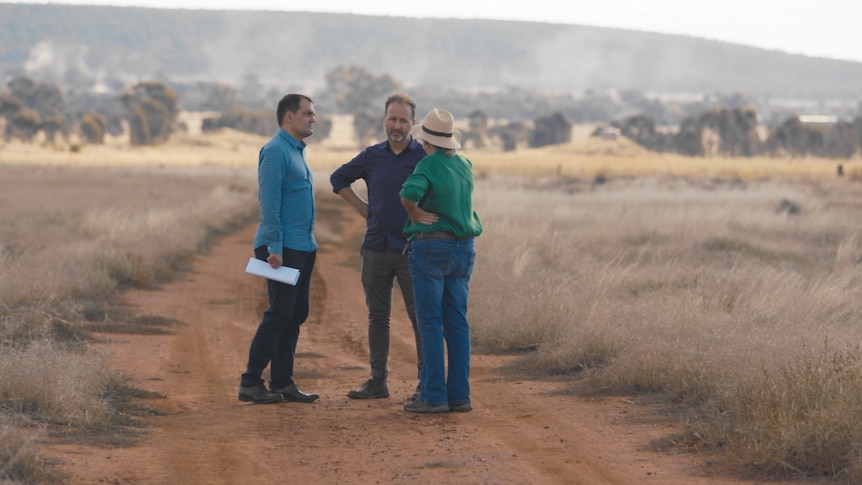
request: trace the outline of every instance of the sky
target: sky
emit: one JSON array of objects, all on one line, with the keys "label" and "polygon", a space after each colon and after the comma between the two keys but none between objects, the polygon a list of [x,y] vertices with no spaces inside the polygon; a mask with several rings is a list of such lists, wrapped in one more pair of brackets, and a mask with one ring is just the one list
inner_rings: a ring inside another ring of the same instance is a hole
[{"label": "sky", "polygon": [[859,26],[862,3],[858,0],[541,0],[438,0],[429,2],[362,0],[211,0],[88,0],[14,1],[0,0],[0,3],[35,3],[76,4],[224,10],[269,10],[344,13],[414,17],[488,19],[544,22],[617,28],[692,36],[817,57],[824,57],[862,62],[862,30]]}]

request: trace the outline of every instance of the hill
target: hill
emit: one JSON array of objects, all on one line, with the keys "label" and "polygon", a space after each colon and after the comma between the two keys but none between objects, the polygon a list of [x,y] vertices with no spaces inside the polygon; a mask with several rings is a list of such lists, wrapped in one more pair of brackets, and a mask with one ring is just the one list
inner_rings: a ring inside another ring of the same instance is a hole
[{"label": "hill", "polygon": [[13,73],[25,66],[63,80],[79,75],[97,77],[109,86],[146,78],[237,83],[255,77],[260,83],[313,90],[324,83],[324,74],[339,65],[359,65],[377,74],[390,74],[409,86],[444,85],[451,88],[475,91],[517,86],[536,91],[579,94],[592,89],[634,89],[651,93],[724,93],[742,91],[758,97],[775,99],[862,100],[862,84],[846,80],[862,78],[862,63],[815,58],[692,37],[593,27],[510,21],[423,19],[298,12],[182,10],[60,5],[0,4],[0,73]]}]

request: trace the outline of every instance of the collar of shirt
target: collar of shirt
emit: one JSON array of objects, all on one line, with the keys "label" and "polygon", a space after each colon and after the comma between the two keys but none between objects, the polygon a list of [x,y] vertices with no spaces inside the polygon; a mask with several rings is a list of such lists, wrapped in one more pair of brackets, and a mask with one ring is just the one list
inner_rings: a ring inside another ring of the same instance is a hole
[{"label": "collar of shirt", "polygon": [[400,153],[396,154],[392,149],[390,144],[388,140],[386,140],[376,146],[377,148],[386,150],[393,156],[398,156],[402,154],[412,152],[416,150],[423,150],[424,155],[424,151],[421,145],[418,141],[411,137],[410,142],[406,144]]},{"label": "collar of shirt", "polygon": [[397,156],[386,141],[371,146],[364,158],[364,176],[370,196],[366,235],[363,242],[364,247],[377,250],[392,249],[401,250],[407,242],[402,231],[408,216],[400,201],[399,192],[404,181],[413,171],[416,165],[426,154],[416,139],[412,139]]},{"label": "collar of shirt", "polygon": [[297,140],[285,130],[283,128],[279,128],[279,132],[278,133],[280,137],[284,139],[293,147],[302,153],[307,145],[304,141]]}]

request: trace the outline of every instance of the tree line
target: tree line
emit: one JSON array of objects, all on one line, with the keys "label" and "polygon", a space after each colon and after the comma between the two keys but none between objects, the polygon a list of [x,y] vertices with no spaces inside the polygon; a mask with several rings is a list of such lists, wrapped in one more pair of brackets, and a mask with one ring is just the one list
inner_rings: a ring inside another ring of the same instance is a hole
[{"label": "tree line", "polygon": [[781,124],[769,127],[766,138],[762,139],[758,131],[759,126],[757,110],[750,107],[711,109],[699,115],[684,119],[676,131],[663,131],[658,129],[655,120],[647,115],[640,114],[610,123],[623,135],[648,149],[659,152],[672,152],[690,156],[709,156],[718,155],[742,157],[769,156],[848,158],[862,155],[862,116],[857,116],[851,121],[817,118],[813,120],[797,115],[788,116]]},{"label": "tree line", "polygon": [[[765,125],[759,113],[744,94],[736,93],[686,105],[659,102],[632,91],[620,93],[616,101],[606,93],[587,93],[574,104],[571,97],[532,93],[516,87],[494,93],[464,93],[422,88],[409,90],[421,106],[445,106],[470,124],[464,132],[464,146],[480,149],[495,144],[508,151],[521,146],[537,147],[570,142],[572,125],[584,122],[608,123],[626,137],[651,150],[697,156],[749,156],[764,155],[787,156],[852,157],[862,153],[862,114],[850,121],[813,125],[795,113],[787,113],[782,122],[767,126],[768,136],[762,140],[758,131]],[[127,88],[113,100],[121,109],[69,110],[63,90],[55,84],[18,76],[7,83],[7,91],[0,93],[0,116],[6,119],[5,137],[31,140],[41,130],[50,142],[59,134],[78,133],[87,143],[102,143],[106,134],[118,136],[127,129],[130,145],[151,145],[165,142],[173,132],[186,128],[176,121],[183,105],[210,112],[201,125],[203,132],[229,128],[269,137],[278,128],[272,108],[283,93],[276,89],[250,89],[257,81],[250,77],[242,88],[223,83],[198,83],[196,91],[182,86],[175,89],[166,82],[142,81]],[[387,74],[377,75],[359,66],[339,66],[326,73],[324,88],[313,94],[317,106],[329,113],[353,115],[353,129],[361,147],[383,138],[380,109],[387,94],[406,89],[402,82]],[[328,137],[332,124],[330,116],[321,114],[314,139],[317,143]],[[620,101],[635,113],[618,119],[612,118]],[[675,131],[667,128],[667,115],[674,111],[679,118]],[[250,107],[241,103],[255,91],[260,99]],[[525,113],[532,116],[505,118],[506,113]]]},{"label": "tree line", "polygon": [[118,99],[126,109],[125,115],[90,112],[68,113],[66,99],[62,90],[54,84],[36,81],[27,77],[17,77],[7,83],[8,90],[0,94],[0,117],[5,119],[4,137],[30,141],[40,132],[44,133],[47,141],[53,142],[59,134],[67,136],[73,133],[79,134],[87,143],[102,144],[107,133],[116,136],[124,133],[124,122],[128,125],[129,141],[131,145],[152,145],[164,142],[176,128],[176,122],[180,109],[179,101],[175,92],[161,83],[150,81],[140,82],[126,89]]}]

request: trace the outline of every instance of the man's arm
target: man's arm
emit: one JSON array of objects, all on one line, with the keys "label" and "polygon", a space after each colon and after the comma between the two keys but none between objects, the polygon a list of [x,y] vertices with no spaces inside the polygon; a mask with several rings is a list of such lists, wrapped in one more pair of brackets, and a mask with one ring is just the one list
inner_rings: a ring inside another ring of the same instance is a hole
[{"label": "man's arm", "polygon": [[339,189],[337,193],[357,211],[364,219],[368,219],[368,203],[359,196],[351,186],[350,186]]},{"label": "man's arm", "polygon": [[259,158],[258,176],[261,222],[269,256],[266,261],[274,268],[278,268],[283,262],[282,256],[283,240],[281,215],[282,189],[284,158],[283,154],[275,147],[267,147],[261,151]]}]

